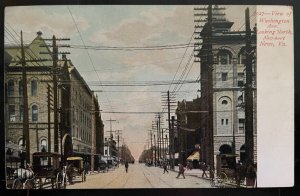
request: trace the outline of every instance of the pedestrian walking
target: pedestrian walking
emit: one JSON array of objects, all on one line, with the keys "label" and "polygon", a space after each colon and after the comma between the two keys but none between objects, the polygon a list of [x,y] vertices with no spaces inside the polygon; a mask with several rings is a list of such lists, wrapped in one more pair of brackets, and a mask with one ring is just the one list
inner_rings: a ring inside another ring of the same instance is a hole
[{"label": "pedestrian walking", "polygon": [[164,169],[163,173],[167,172],[168,173],[167,167],[167,163],[165,161],[163,164],[163,169]]},{"label": "pedestrian walking", "polygon": [[185,178],[184,173],[185,169],[183,165],[181,164],[179,164],[179,170],[178,174],[176,178],[180,178],[179,177],[181,174],[185,180]]},{"label": "pedestrian walking", "polygon": [[201,167],[203,174],[202,172],[202,177],[203,179],[205,175],[206,179],[208,177],[206,173],[206,172],[208,168],[205,162],[201,163]]},{"label": "pedestrian walking", "polygon": [[125,168],[127,174],[128,172],[128,168],[129,166],[127,160],[125,163]]}]

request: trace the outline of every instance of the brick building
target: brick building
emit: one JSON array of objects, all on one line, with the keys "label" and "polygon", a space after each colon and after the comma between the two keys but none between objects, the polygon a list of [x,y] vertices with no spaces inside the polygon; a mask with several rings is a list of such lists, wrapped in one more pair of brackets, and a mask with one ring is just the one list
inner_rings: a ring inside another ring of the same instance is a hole
[{"label": "brick building", "polygon": [[[213,67],[212,67],[213,99],[213,149],[214,155],[222,153],[234,153],[238,154],[240,159],[244,160],[245,152],[245,110],[244,106],[245,98],[245,84],[246,80],[245,63],[245,32],[235,32],[230,30],[234,22],[228,21],[223,13],[218,9],[213,9],[212,31],[212,36],[207,41],[207,29],[208,24],[206,23],[201,31],[200,36],[204,37],[203,43],[209,42],[212,43]],[[201,111],[208,111],[208,73],[207,57],[208,45],[204,44],[200,49],[199,56],[201,60],[201,97],[202,101],[201,106]],[[201,123],[201,153],[203,156],[203,161],[207,161],[208,157],[209,148],[207,144],[208,136],[210,130],[207,130],[207,113],[200,113]],[[252,86],[254,87],[253,94],[254,105],[253,109],[254,157],[256,163],[256,115],[256,64],[253,60],[253,82]],[[252,45],[255,49],[256,43],[256,37],[252,35]],[[254,49],[254,54],[256,50]]]},{"label": "brick building", "polygon": [[[58,123],[59,127],[58,134],[58,152],[67,156],[72,154],[74,151],[82,153],[91,153],[92,143],[92,134],[95,134],[95,141],[96,153],[103,154],[103,132],[104,126],[101,117],[98,101],[86,83],[70,60],[63,56],[61,60],[58,60],[58,97]],[[54,152],[54,122],[53,101],[50,112],[50,122],[48,119],[48,84],[51,90],[50,94],[53,100],[53,80],[52,76],[53,70],[53,64],[51,52],[47,45],[42,37],[42,33],[39,31],[37,37],[28,45],[24,46],[26,64],[29,124],[30,154],[39,151],[49,151]],[[5,123],[6,149],[15,154],[22,149],[23,135],[23,124],[24,106],[23,108],[22,66],[19,59],[21,52],[20,46],[5,46],[5,68],[6,72],[5,77],[5,105],[6,121]],[[47,61],[28,62],[34,59],[47,59]],[[94,128],[95,132],[92,131],[92,123],[94,123]],[[50,130],[50,139],[48,136]],[[50,143],[51,148],[48,149]]]}]

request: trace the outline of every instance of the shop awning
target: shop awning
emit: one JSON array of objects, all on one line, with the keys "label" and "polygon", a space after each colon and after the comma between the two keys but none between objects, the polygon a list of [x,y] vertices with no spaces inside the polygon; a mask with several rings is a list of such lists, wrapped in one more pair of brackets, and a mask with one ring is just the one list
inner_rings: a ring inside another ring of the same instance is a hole
[{"label": "shop awning", "polygon": [[187,159],[188,161],[192,161],[196,160],[199,161],[200,159],[200,154],[197,150],[196,152],[193,152]]}]

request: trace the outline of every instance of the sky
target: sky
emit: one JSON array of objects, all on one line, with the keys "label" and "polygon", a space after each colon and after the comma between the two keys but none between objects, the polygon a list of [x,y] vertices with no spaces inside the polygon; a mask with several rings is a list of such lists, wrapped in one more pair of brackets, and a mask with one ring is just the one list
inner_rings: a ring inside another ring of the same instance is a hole
[{"label": "sky", "polygon": [[[41,31],[43,38],[50,38],[54,35],[58,38],[70,38],[70,40],[61,43],[70,44],[72,48],[62,48],[61,51],[67,51],[71,53],[68,57],[72,62],[90,87],[98,95],[102,119],[105,126],[105,135],[109,135],[110,125],[110,119],[115,120],[112,124],[112,130],[121,130],[123,142],[127,145],[136,159],[148,145],[149,137],[149,132],[152,128],[152,123],[155,119],[155,113],[127,113],[131,112],[163,112],[161,93],[176,90],[175,101],[192,100],[201,95],[197,92],[200,85],[196,83],[177,85],[141,86],[103,86],[99,84],[108,84],[119,81],[119,83],[148,81],[176,81],[180,79],[187,80],[196,80],[200,73],[200,63],[193,63],[193,47],[174,47],[174,45],[190,44],[194,43],[194,5],[115,5],[81,6],[76,5],[72,6],[39,6],[5,7],[5,44],[16,44],[7,31],[12,32],[16,37],[22,29],[25,43],[30,43],[36,36],[36,32]],[[253,15],[256,6],[225,6],[226,18],[234,23],[231,30],[244,30],[244,12],[246,7],[250,8],[252,26],[255,22]],[[126,47],[152,47],[156,46],[155,50],[126,50]],[[122,50],[107,50],[107,47],[122,47]],[[90,46],[96,46],[102,50],[86,49]],[[171,46],[167,49],[161,50],[160,46]],[[166,115],[163,128],[167,128]],[[128,112],[126,113],[109,113],[111,112]]]}]

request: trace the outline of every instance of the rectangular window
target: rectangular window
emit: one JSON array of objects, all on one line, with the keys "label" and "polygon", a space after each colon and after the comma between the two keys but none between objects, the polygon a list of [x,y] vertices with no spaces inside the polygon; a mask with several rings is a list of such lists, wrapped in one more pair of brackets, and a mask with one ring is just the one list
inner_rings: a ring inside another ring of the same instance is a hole
[{"label": "rectangular window", "polygon": [[243,87],[244,85],[244,73],[238,73],[238,87]]},{"label": "rectangular window", "polygon": [[8,83],[8,87],[7,92],[8,90],[8,96],[11,96],[9,97],[14,96],[14,81],[12,80],[11,79]]},{"label": "rectangular window", "polygon": [[227,73],[222,73],[222,81],[227,81]]},{"label": "rectangular window", "polygon": [[239,119],[239,132],[240,134],[244,134],[245,132],[245,119]]},{"label": "rectangular window", "polygon": [[105,150],[105,155],[107,155],[107,150]]},{"label": "rectangular window", "polygon": [[8,107],[9,113],[9,122],[15,122],[15,105],[9,105],[9,109]]},{"label": "rectangular window", "polygon": [[238,87],[243,87],[244,85],[244,84],[243,80],[239,80],[238,83]]}]

